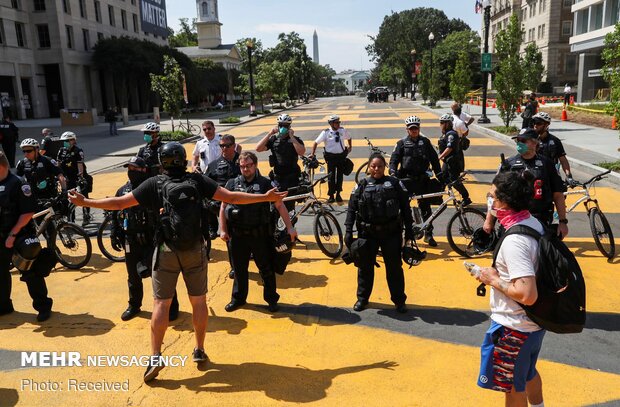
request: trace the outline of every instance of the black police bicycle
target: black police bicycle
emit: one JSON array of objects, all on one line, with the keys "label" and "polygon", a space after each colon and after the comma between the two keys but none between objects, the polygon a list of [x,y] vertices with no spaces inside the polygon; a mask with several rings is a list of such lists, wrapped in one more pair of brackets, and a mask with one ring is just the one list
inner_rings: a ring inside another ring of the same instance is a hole
[{"label": "black police bicycle", "polygon": [[461,201],[456,198],[453,188],[456,183],[464,181],[467,172],[462,172],[458,179],[446,185],[447,190],[438,192],[412,196],[410,200],[426,199],[447,196],[426,221],[422,221],[421,215],[417,207],[412,208],[413,216],[415,224],[413,228],[416,240],[423,238],[424,234],[432,224],[447,208],[452,202],[456,211],[447,224],[447,240],[452,249],[460,255],[471,258],[481,255],[474,248],[472,238],[475,230],[482,227],[486,219],[486,214],[477,209],[463,206]]},{"label": "black police bicycle", "polygon": [[[390,154],[373,145],[371,141],[367,137],[363,137],[367,142],[370,152],[369,156],[376,153],[383,155],[386,159],[390,159]],[[369,164],[369,161],[366,161],[358,168],[355,174],[355,182],[359,184],[359,180],[364,178],[366,176]]]},{"label": "black police bicycle", "polygon": [[[319,184],[326,183],[329,176],[329,173],[314,180],[314,169],[326,165],[313,158],[301,156],[304,166],[304,171],[302,172],[300,185],[297,187],[289,188],[289,195],[282,201],[301,201],[301,207],[296,207],[291,217],[291,221],[294,225],[301,215],[310,209],[314,213],[313,230],[315,239],[320,250],[327,256],[331,258],[337,258],[341,253],[344,247],[342,230],[336,218],[331,212],[333,209],[330,204],[325,204],[316,197],[314,193],[314,187]],[[284,228],[283,222],[279,219],[278,228]]]},{"label": "black police bicycle", "polygon": [[121,211],[117,211],[104,210],[104,218],[97,232],[97,243],[100,250],[103,255],[110,260],[116,262],[125,262],[125,252],[123,247],[120,247],[120,250],[112,244],[111,237],[114,224],[113,217],[116,212],[118,217]]},{"label": "black police bicycle", "polygon": [[568,188],[574,188],[578,187],[581,189],[568,191],[564,193],[565,196],[574,195],[582,195],[575,203],[566,210],[567,214],[571,212],[581,203],[584,204],[589,221],[590,227],[596,246],[603,255],[609,259],[613,258],[615,254],[615,242],[611,227],[607,219],[601,210],[597,199],[592,198],[595,194],[595,183],[603,179],[612,170],[608,170],[593,177],[589,180],[583,183],[575,183],[567,184]]},{"label": "black police bicycle", "polygon": [[67,213],[68,203],[63,197],[59,196],[51,200],[39,201],[47,208],[33,215],[36,225],[36,230],[37,236],[43,235],[47,243],[47,247],[52,250],[60,263],[70,269],[80,269],[88,263],[92,255],[92,245],[89,237],[86,231],[81,227],[73,223],[65,221],[65,217]]}]

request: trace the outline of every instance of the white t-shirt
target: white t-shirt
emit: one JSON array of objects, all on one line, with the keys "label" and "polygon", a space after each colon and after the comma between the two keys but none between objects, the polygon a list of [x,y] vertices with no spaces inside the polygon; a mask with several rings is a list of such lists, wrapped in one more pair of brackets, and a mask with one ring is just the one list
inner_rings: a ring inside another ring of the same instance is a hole
[{"label": "white t-shirt", "polygon": [[453,114],[453,128],[461,137],[469,131],[467,123],[471,120],[471,116],[464,112],[459,115]]},{"label": "white t-shirt", "polygon": [[[345,140],[350,140],[351,138],[348,132],[345,128],[341,127],[337,130],[333,130],[330,126],[330,128],[322,131],[315,141],[318,145],[323,142],[325,143],[325,151],[330,153],[339,154],[343,152],[346,148]],[[339,141],[335,140],[339,139]]]},{"label": "white t-shirt", "polygon": [[205,137],[198,141],[197,142],[192,154],[194,157],[199,155],[200,159],[200,169],[204,172],[208,166],[210,162],[220,157],[221,155],[221,148],[219,147],[219,143],[221,140],[221,134],[216,134],[214,138],[210,141]]},{"label": "white t-shirt", "polygon": [[[538,242],[532,237],[519,234],[514,234],[506,237],[501,246],[495,264],[501,279],[508,282],[521,277],[535,276],[538,265]],[[530,319],[519,304],[499,290],[492,287],[490,297],[491,319],[501,325],[522,332],[533,332],[542,329]],[[518,224],[531,227],[542,234],[543,228],[540,222],[535,217],[531,216]]]}]

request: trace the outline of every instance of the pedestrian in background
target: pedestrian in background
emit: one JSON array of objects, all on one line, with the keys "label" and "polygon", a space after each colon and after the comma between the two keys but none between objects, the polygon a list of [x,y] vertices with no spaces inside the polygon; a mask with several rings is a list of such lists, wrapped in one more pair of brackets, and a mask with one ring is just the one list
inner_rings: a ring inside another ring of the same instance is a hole
[{"label": "pedestrian in background", "polygon": [[107,111],[106,111],[104,115],[105,121],[109,123],[109,135],[113,136],[114,135],[118,135],[117,126],[117,118],[118,114],[116,110],[116,108],[109,107]]},{"label": "pedestrian in background", "polygon": [[312,150],[310,156],[314,158],[318,144],[324,143],[324,158],[327,164],[327,170],[329,174],[328,183],[328,203],[332,203],[335,201],[339,203],[344,202],[341,196],[345,166],[347,155],[352,151],[352,142],[351,137],[346,129],[340,126],[341,121],[339,115],[331,115],[328,120],[330,128],[323,130],[313,143]]},{"label": "pedestrian in background", "polygon": [[[531,305],[535,303],[538,297],[536,281],[539,245],[534,237],[522,234],[511,234],[506,236],[499,248],[494,266],[481,268],[477,280],[492,287],[490,296],[491,318],[491,327],[487,330],[481,349],[481,363],[477,386],[505,393],[505,406],[512,406],[543,406],[542,380],[536,368],[537,360],[540,352],[545,331],[530,319],[520,304]],[[544,231],[542,224],[528,212],[531,197],[534,192],[532,180],[516,172],[499,173],[494,179],[488,197],[489,212],[495,213],[502,226],[507,230],[518,225],[530,227],[542,235]]]},{"label": "pedestrian in background", "polygon": [[12,122],[11,117],[6,113],[0,123],[0,142],[3,150],[9,163],[10,168],[15,168],[16,149],[16,145],[19,141],[19,130],[16,125]]},{"label": "pedestrian in background", "polygon": [[567,83],[566,82],[564,89],[564,104],[565,106],[570,104],[570,98],[572,93],[572,89],[570,85]]},{"label": "pedestrian in background", "polygon": [[522,128],[532,128],[532,117],[537,113],[538,107],[538,103],[536,99],[536,93],[531,93],[528,99],[528,101],[523,112],[522,112],[521,116],[523,119]]}]

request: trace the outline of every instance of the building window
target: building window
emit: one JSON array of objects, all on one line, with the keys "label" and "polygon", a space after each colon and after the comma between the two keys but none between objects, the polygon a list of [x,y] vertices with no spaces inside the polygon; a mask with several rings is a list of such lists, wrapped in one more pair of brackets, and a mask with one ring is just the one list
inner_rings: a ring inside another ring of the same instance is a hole
[{"label": "building window", "polygon": [[139,31],[138,21],[138,17],[136,13],[132,14],[133,24],[133,31],[136,33],[140,32]]},{"label": "building window", "polygon": [[537,28],[537,39],[539,39],[540,41],[541,37],[541,30],[542,26],[540,24]]},{"label": "building window", "polygon": [[84,29],[82,30],[83,36],[83,40],[84,50],[86,51],[90,50],[90,35],[89,30]]},{"label": "building window", "polygon": [[11,4],[12,8],[17,9],[21,9],[20,1],[18,0],[11,0]]},{"label": "building window", "polygon": [[97,34],[97,40],[99,41],[104,39],[105,38],[103,33],[99,32]]},{"label": "building window", "polygon": [[600,3],[590,7],[591,11],[590,20],[590,31],[598,30],[602,28],[603,18],[603,9],[604,3]]},{"label": "building window", "polygon": [[66,28],[67,46],[69,49],[73,49],[74,48],[74,44],[73,27],[67,25]]},{"label": "building window", "polygon": [[96,1],[94,2],[95,16],[95,20],[100,23],[102,22],[101,14],[101,10],[100,1]]},{"label": "building window", "polygon": [[4,45],[4,38],[3,23],[2,19],[0,19],[0,45]]},{"label": "building window", "polygon": [[544,39],[545,37],[546,24],[544,24],[542,25],[541,34],[541,39]]},{"label": "building window", "polygon": [[71,14],[70,3],[70,1],[68,0],[63,0],[63,9],[66,14]]},{"label": "building window", "polygon": [[608,16],[605,26],[610,26],[614,25],[620,21],[620,0],[609,0],[607,6],[607,10]]},{"label": "building window", "polygon": [[125,30],[127,30],[127,19],[126,12],[125,10],[121,10],[121,20],[122,28]]},{"label": "building window", "polygon": [[573,3],[573,0],[563,0],[563,6],[566,7],[571,7]]},{"label": "building window", "polygon": [[37,31],[39,43],[39,47],[42,48],[50,48],[51,44],[49,30],[48,25],[44,24],[46,25],[37,25]]},{"label": "building window", "polygon": [[578,59],[578,55],[570,54],[566,54],[565,57],[565,73],[568,74],[576,74],[578,71],[578,66],[577,61]]},{"label": "building window", "polygon": [[85,0],[79,0],[78,3],[79,3],[80,15],[83,18],[87,18],[87,16]]},{"label": "building window", "polygon": [[562,22],[562,36],[571,36],[572,34],[572,21],[568,20]]},{"label": "building window", "polygon": [[35,11],[45,11],[46,9],[45,0],[34,0],[33,4],[34,10]]},{"label": "building window", "polygon": [[134,5],[136,4],[135,0],[131,0],[131,4]]},{"label": "building window", "polygon": [[17,22],[15,22],[15,28],[17,41],[17,45],[20,47],[25,47],[27,46],[26,37],[26,33],[24,24]]},{"label": "building window", "polygon": [[542,12],[546,12],[546,0],[542,0],[541,5],[542,3]]},{"label": "building window", "polygon": [[115,21],[114,10],[113,6],[109,5],[108,7],[109,21],[111,26],[115,27]]}]

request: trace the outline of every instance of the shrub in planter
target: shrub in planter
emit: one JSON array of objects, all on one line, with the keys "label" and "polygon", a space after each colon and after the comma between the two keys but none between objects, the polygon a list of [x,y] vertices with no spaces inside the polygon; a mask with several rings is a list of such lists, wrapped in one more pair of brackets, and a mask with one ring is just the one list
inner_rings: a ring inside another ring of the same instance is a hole
[{"label": "shrub in planter", "polygon": [[183,131],[161,131],[159,134],[160,139],[163,141],[179,141],[193,136],[193,135],[187,132]]},{"label": "shrub in planter", "polygon": [[224,118],[219,120],[220,124],[231,124],[240,123],[240,118],[239,118],[235,116],[230,116],[226,118]]}]

